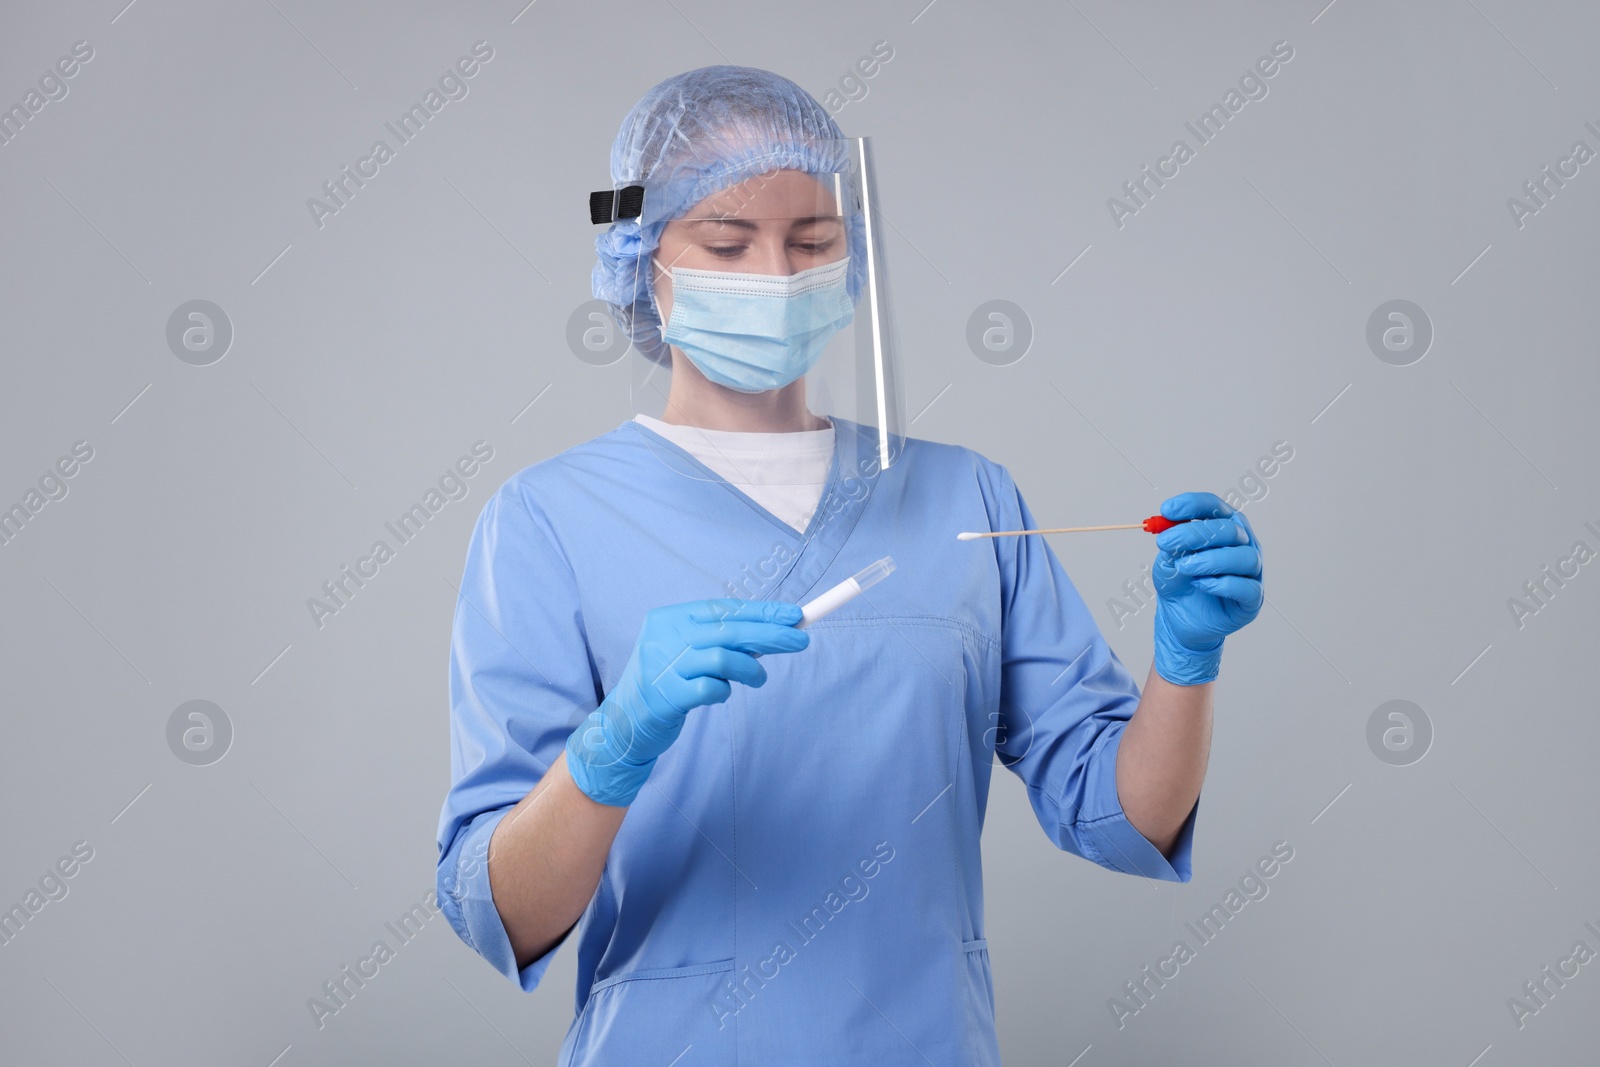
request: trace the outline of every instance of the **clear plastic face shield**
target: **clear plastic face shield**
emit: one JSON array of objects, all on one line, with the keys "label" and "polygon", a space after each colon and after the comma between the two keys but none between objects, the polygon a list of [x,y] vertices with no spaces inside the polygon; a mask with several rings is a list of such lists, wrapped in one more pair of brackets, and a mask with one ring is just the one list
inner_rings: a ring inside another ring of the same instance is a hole
[{"label": "clear plastic face shield", "polygon": [[841,476],[871,476],[893,464],[903,450],[904,419],[870,146],[864,138],[763,145],[699,143],[665,175],[591,195],[591,219],[597,223],[636,220],[641,232],[659,234],[653,252],[638,256],[631,303],[616,310],[633,344],[626,358],[631,412],[686,425],[709,423],[706,413],[736,407],[771,414],[783,429],[818,428],[804,413],[832,419],[841,449]]}]

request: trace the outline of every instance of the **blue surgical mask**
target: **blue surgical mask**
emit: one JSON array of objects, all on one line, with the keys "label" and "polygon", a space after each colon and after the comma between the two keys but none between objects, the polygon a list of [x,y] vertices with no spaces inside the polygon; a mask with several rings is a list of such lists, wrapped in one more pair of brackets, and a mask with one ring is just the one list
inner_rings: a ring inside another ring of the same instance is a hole
[{"label": "blue surgical mask", "polygon": [[786,276],[671,268],[672,310],[662,335],[665,341],[678,347],[710,381],[741,392],[754,393],[780,388],[800,378],[814,366],[833,334],[852,321],[854,308],[846,289],[849,258]]}]

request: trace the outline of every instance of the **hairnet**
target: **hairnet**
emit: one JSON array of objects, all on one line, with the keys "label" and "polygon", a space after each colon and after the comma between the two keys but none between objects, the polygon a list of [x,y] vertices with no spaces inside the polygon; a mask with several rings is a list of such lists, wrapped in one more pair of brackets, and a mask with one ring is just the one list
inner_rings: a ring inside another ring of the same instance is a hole
[{"label": "hairnet", "polygon": [[[847,170],[850,164],[839,127],[809,92],[783,76],[755,68],[721,65],[700,68],[670,77],[649,90],[624,119],[611,151],[610,170],[614,188],[633,183],[647,184],[646,217],[615,221],[596,240],[597,260],[592,276],[594,298],[610,303],[614,315],[643,355],[663,365],[669,361],[652,293],[649,263],[666,222],[682,216],[707,196],[759,174],[785,168],[816,175]],[[853,300],[862,287],[865,233],[858,214],[849,224],[852,258],[847,285]]]}]

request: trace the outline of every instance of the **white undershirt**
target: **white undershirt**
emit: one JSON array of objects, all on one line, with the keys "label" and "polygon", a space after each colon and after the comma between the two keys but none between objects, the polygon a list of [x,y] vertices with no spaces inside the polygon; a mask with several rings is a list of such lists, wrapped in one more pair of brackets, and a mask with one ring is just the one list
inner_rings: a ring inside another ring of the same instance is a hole
[{"label": "white undershirt", "polygon": [[677,445],[778,518],[804,533],[821,498],[834,450],[834,429],[788,432],[746,432],[713,430],[668,423],[639,413],[634,420]]}]

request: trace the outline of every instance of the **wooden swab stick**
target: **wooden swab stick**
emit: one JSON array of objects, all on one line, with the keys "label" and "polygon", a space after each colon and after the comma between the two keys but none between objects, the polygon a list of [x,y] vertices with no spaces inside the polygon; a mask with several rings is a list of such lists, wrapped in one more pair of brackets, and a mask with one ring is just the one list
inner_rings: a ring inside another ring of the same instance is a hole
[{"label": "wooden swab stick", "polygon": [[1110,530],[1139,529],[1152,533],[1158,533],[1188,520],[1171,520],[1157,514],[1135,524],[1106,525],[1043,529],[989,532],[962,532],[957,535],[958,540],[967,541],[982,538]]}]

